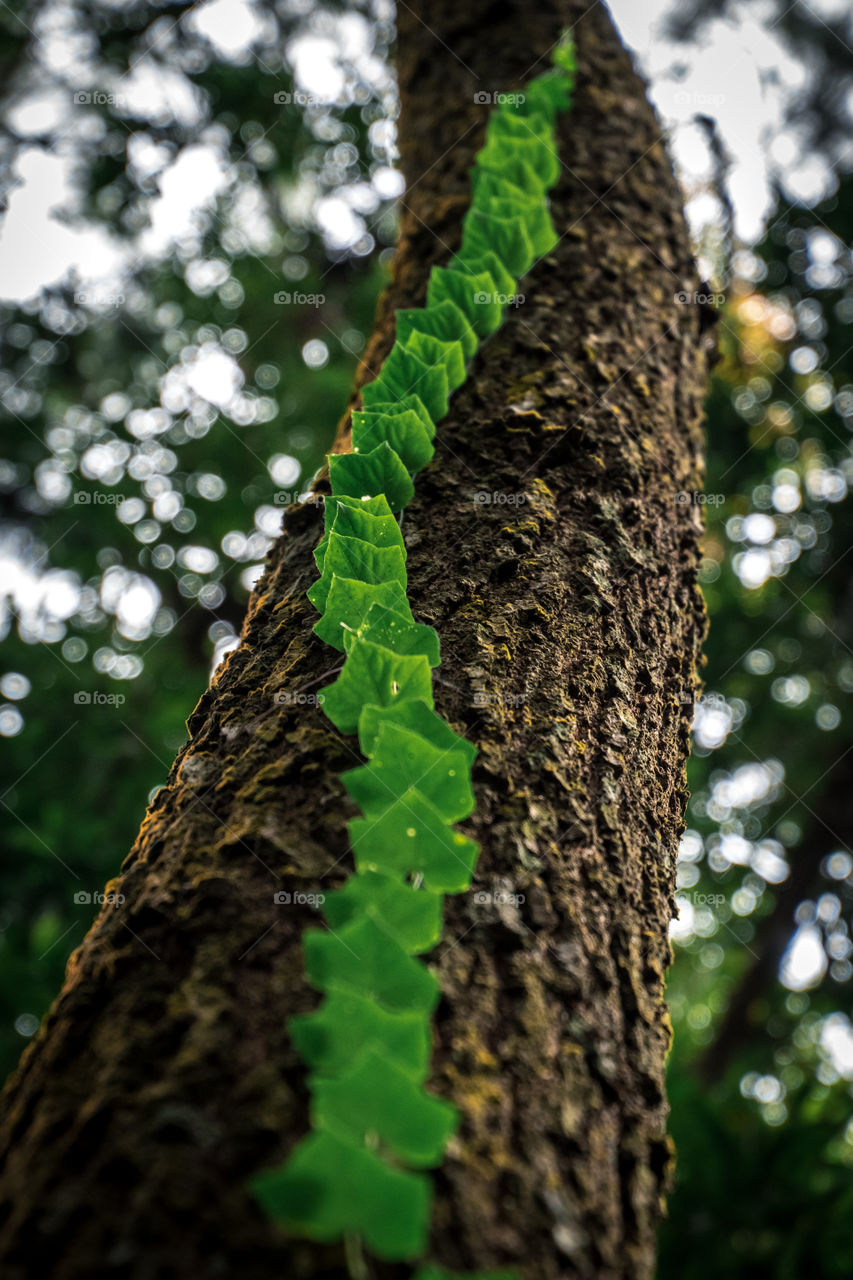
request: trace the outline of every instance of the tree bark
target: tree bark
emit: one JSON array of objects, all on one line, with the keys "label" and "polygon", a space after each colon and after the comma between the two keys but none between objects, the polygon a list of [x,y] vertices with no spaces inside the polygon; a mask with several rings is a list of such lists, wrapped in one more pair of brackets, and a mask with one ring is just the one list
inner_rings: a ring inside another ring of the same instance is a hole
[{"label": "tree bark", "polygon": [[[444,993],[436,1018],[433,1087],[461,1107],[463,1123],[437,1179],[432,1256],[452,1268],[519,1264],[526,1279],[650,1277],[670,1154],[665,1132],[664,1059],[670,1037],[663,995],[690,708],[678,694],[691,689],[704,616],[695,585],[699,508],[675,498],[699,486],[704,353],[699,312],[674,297],[696,286],[678,192],[655,117],[604,7],[579,0],[492,4],[418,0],[399,9],[402,162],[408,181],[393,283],[381,304],[360,380],[370,379],[393,341],[393,309],[424,303],[428,270],[458,246],[473,154],[481,144],[487,111],[474,93],[518,89],[567,26],[573,26],[581,66],[575,107],[561,124],[562,177],[551,198],[561,242],[521,285],[527,298],[479,355],[439,430],[436,460],[421,476],[404,520],[412,609],[443,638],[436,709],[478,744],[476,813],[466,828],[484,844],[475,889],[508,888],[526,901],[494,908],[471,893],[447,900],[445,936],[432,959]],[[357,751],[309,701],[277,702],[275,694],[306,695],[327,683],[336,655],[314,637],[308,600],[321,513],[311,505],[290,512],[251,602],[240,646],[219,669],[189,721],[190,736],[111,889],[126,901],[103,911],[70,962],[63,990],[7,1089],[0,1176],[0,1268],[6,1280],[45,1275],[61,1280],[119,1275],[136,1280],[347,1276],[341,1250],[283,1238],[262,1216],[244,1188],[249,1175],[283,1157],[308,1127],[305,1071],[289,1039],[286,1019],[317,1004],[304,979],[301,938],[311,910],[273,904],[276,890],[328,891],[348,874],[347,802],[338,779]],[[410,1268],[374,1265],[376,1278],[403,1280]],[[527,496],[522,503],[476,501],[480,493]]]}]

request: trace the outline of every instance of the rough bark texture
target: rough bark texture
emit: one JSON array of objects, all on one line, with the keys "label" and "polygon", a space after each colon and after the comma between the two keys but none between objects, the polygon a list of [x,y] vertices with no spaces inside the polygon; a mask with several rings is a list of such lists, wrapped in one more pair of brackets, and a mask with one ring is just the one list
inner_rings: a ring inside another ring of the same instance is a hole
[{"label": "rough bark texture", "polygon": [[[552,197],[560,245],[524,282],[525,303],[481,352],[439,433],[437,458],[420,479],[405,522],[413,610],[443,637],[437,708],[479,745],[476,816],[467,827],[484,845],[475,889],[508,888],[526,897],[522,906],[480,904],[475,892],[448,900],[445,939],[433,958],[444,995],[437,1015],[433,1086],[456,1101],[465,1119],[437,1181],[433,1257],[456,1268],[519,1263],[527,1279],[649,1277],[669,1160],[663,1069],[669,1034],[662,994],[676,846],[682,820],[690,690],[703,616],[694,583],[698,511],[674,495],[697,488],[704,367],[699,314],[673,296],[695,285],[678,195],[657,123],[604,8],[578,0],[498,4],[419,3],[399,9],[403,164],[409,180],[394,284],[380,307],[366,365],[376,368],[392,342],[392,308],[423,302],[428,268],[455,248],[487,111],[474,92],[513,90],[573,20],[581,73],[575,109],[562,126],[563,176]],[[311,584],[320,513],[310,506],[291,513],[251,604],[242,640],[190,718],[191,736],[112,888],[127,901],[103,912],[70,963],[64,989],[8,1088],[0,1186],[0,1267],[4,1278],[314,1277],[345,1277],[341,1251],[283,1239],[261,1216],[243,1188],[248,1175],[283,1156],[307,1127],[306,1075],[287,1036],[287,1017],[317,1002],[304,980],[300,937],[312,912],[273,903],[276,889],[328,890],[347,874],[347,802],[337,779],[355,752],[313,705],[277,702],[276,694],[316,691],[337,656],[312,635]],[[481,492],[528,496],[522,505],[476,502]],[[403,1278],[409,1267],[375,1266],[376,1277]]]}]

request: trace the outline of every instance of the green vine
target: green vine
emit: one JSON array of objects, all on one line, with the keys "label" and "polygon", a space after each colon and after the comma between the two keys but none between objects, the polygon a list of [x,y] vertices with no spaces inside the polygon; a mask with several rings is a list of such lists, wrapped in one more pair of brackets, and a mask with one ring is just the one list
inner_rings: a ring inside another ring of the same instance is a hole
[{"label": "green vine", "polygon": [[[464,221],[461,250],[446,268],[432,268],[426,307],[396,312],[396,341],[376,380],[362,388],[363,408],[352,414],[352,452],[328,457],[332,497],[326,501],[324,534],[314,554],[321,576],[307,594],[321,616],[314,629],[320,638],[346,655],[339,677],[320,695],[324,712],[343,734],[356,734],[367,763],[343,774],[342,783],[363,814],[348,824],[356,871],[342,888],[325,897],[326,930],[309,929],[303,941],[308,981],[326,997],[315,1012],[291,1020],[293,1041],[310,1071],[312,1130],[282,1166],[255,1177],[251,1189],[267,1213],[293,1233],[326,1242],[344,1239],[351,1276],[367,1275],[362,1248],[387,1261],[421,1259],[427,1246],[433,1183],[424,1171],[439,1165],[459,1119],[457,1109],[425,1089],[431,1050],[431,1015],[439,997],[438,980],[417,957],[435,946],[442,932],[442,895],[470,888],[480,846],[454,828],[475,809],[470,770],[477,751],[434,711],[432,671],[440,661],[437,631],[414,620],[407,597],[406,550],[397,517],[414,495],[412,478],[433,457],[435,430],[481,341],[498,329],[518,279],[558,242],[545,195],[560,173],[554,138],[556,113],[568,109],[576,71],[573,45],[564,39],[553,55],[554,66],[493,111],[472,175],[473,201]],[[451,1272],[424,1264],[413,1280],[451,1280]],[[515,1271],[479,1272],[480,1280],[518,1280]]]}]

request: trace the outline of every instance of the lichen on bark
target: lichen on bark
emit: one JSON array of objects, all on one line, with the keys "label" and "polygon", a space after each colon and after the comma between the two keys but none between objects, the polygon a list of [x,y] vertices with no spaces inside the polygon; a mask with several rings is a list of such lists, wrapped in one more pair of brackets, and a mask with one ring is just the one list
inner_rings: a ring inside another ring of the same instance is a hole
[{"label": "lichen on bark", "polygon": [[[457,248],[471,165],[488,113],[474,93],[514,90],[568,25],[578,46],[580,74],[573,114],[560,126],[564,170],[551,202],[561,242],[525,281],[526,301],[479,354],[439,431],[437,457],[422,475],[404,523],[412,609],[443,637],[437,710],[478,745],[476,815],[467,828],[483,845],[475,892],[448,902],[444,940],[432,959],[441,982],[432,1086],[462,1108],[463,1124],[438,1179],[432,1252],[449,1267],[521,1264],[526,1280],[650,1278],[668,1160],[663,1070],[669,1032],[662,992],[676,845],[682,824],[689,705],[703,614],[696,588],[698,509],[674,498],[700,485],[701,403],[706,361],[699,314],[675,299],[694,282],[678,193],[658,125],[603,6],[576,2],[457,6],[443,1],[399,9],[402,165],[409,181],[392,284],[382,300],[359,380],[368,381],[393,342],[393,310],[423,304],[429,268]],[[115,882],[124,906],[104,910],[71,961],[62,992],[6,1091],[0,1187],[0,1256],[4,1277],[216,1276],[344,1278],[342,1251],[281,1238],[252,1203],[244,1183],[262,1165],[281,1159],[308,1127],[306,1077],[286,1031],[287,1019],[317,1003],[304,978],[300,938],[311,913],[273,902],[276,890],[334,888],[349,870],[345,823],[352,810],[336,779],[358,756],[313,705],[276,696],[318,690],[331,664],[306,599],[322,517],[311,505],[290,512],[250,605],[240,648],[222,665],[189,721],[190,736]],[[478,903],[478,888],[524,894],[524,902]],[[525,495],[518,503],[478,501],[481,494]],[[406,1267],[382,1266],[376,1276],[402,1280]]]}]

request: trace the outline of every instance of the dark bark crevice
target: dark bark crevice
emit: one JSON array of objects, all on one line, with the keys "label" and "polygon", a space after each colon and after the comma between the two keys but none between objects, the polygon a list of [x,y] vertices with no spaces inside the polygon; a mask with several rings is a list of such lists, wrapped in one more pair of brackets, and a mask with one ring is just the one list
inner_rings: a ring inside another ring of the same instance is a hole
[{"label": "dark bark crevice", "polygon": [[[561,127],[562,178],[551,199],[561,243],[524,281],[525,303],[483,349],[439,430],[436,460],[421,476],[404,524],[413,610],[443,638],[437,709],[478,744],[476,814],[467,827],[484,845],[475,889],[507,887],[526,896],[521,907],[481,905],[473,892],[447,901],[445,937],[432,958],[444,992],[436,1021],[433,1086],[460,1106],[464,1121],[437,1179],[433,1253],[450,1267],[520,1264],[528,1280],[650,1278],[668,1161],[663,1066],[670,1032],[662,997],[676,845],[682,823],[688,716],[679,693],[692,688],[703,617],[696,586],[698,510],[674,497],[699,485],[704,354],[697,310],[676,303],[693,270],[676,186],[653,113],[603,7],[578,2],[454,6],[400,7],[401,154],[409,182],[393,284],[381,302],[364,365],[376,370],[393,339],[393,309],[423,302],[429,268],[458,243],[471,163],[486,117],[473,92],[514,88],[573,21],[581,71],[575,108]],[[337,779],[356,751],[312,705],[276,701],[276,693],[313,690],[336,656],[310,632],[316,616],[306,599],[322,519],[311,505],[290,513],[251,603],[243,637],[188,720],[191,735],[115,883],[126,904],[103,912],[70,963],[63,991],[7,1090],[0,1187],[0,1255],[4,1277],[217,1276],[344,1278],[341,1250],[284,1239],[264,1220],[243,1188],[249,1174],[284,1155],[307,1129],[306,1075],[287,1034],[287,1018],[317,1003],[303,976],[301,937],[311,912],[272,903],[277,888],[330,889],[347,875],[347,801]],[[476,502],[477,492],[527,495],[520,505]],[[376,1267],[376,1277],[403,1278],[407,1267]]]}]

